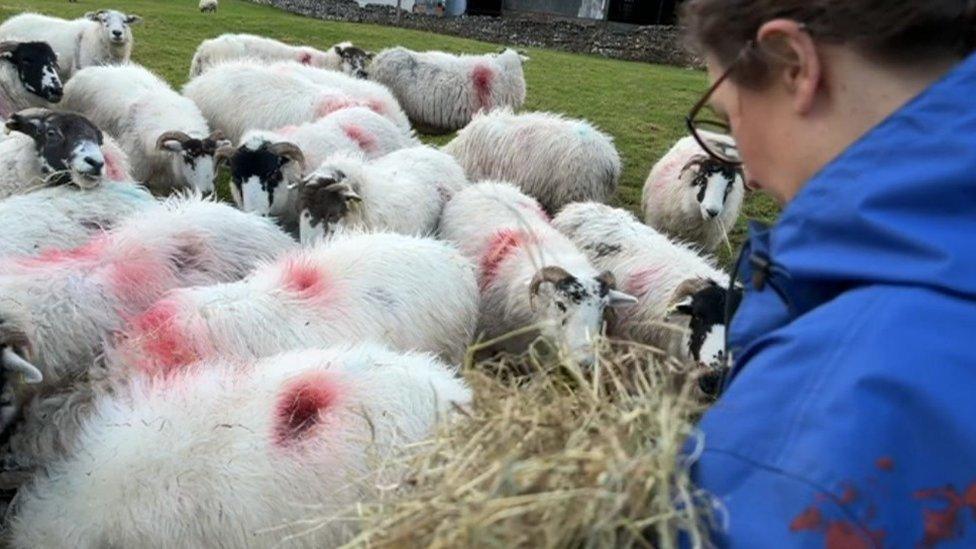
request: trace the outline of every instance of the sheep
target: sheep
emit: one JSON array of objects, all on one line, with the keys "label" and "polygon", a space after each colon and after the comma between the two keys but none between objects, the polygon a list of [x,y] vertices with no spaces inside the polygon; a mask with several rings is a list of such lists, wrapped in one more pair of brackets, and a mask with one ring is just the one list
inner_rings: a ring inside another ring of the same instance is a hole
[{"label": "sheep", "polygon": [[555,114],[538,112],[517,115],[506,109],[500,109],[478,116],[442,149],[454,156],[465,170],[470,180],[493,179],[506,180],[520,187],[522,191],[538,200],[548,213],[554,214],[565,204],[577,201],[606,201],[616,190],[621,170],[620,158],[611,137],[599,131],[586,121],[570,119]]},{"label": "sheep", "polygon": [[216,155],[218,162],[228,161],[231,174],[231,193],[235,203],[245,211],[277,217],[287,228],[298,224],[297,198],[297,186],[304,176],[332,154],[339,151],[361,151],[368,158],[375,158],[399,149],[417,145],[415,138],[396,127],[386,119],[365,108],[342,109],[311,123],[282,128],[276,131],[255,130],[247,133],[237,148],[225,147],[219,150]]},{"label": "sheep", "polygon": [[303,350],[254,361],[218,360],[197,364],[166,379],[137,377],[120,384],[113,393],[98,394],[78,432],[74,453],[56,460],[19,494],[12,521],[12,546],[19,547],[267,547],[286,543],[290,547],[334,547],[350,540],[357,530],[355,521],[333,520],[335,516],[352,516],[358,503],[376,501],[383,487],[399,483],[407,472],[404,463],[413,448],[433,434],[440,421],[451,419],[453,407],[470,404],[471,390],[444,364],[425,355],[396,353],[373,344],[349,347]]},{"label": "sheep", "polygon": [[470,122],[475,113],[502,107],[518,110],[525,102],[526,88],[522,65],[528,58],[511,49],[504,49],[501,53],[484,55],[453,55],[438,51],[416,52],[400,47],[383,50],[373,61],[368,71],[370,79],[383,84],[391,90],[414,123],[428,133],[446,133],[462,128]]},{"label": "sheep", "polygon": [[28,378],[42,387],[55,386],[90,367],[112,334],[122,329],[126,321],[143,312],[166,291],[176,287],[232,281],[242,278],[258,263],[269,260],[295,243],[267,220],[238,211],[227,205],[191,198],[176,198],[142,211],[81,246],[66,250],[51,249],[29,256],[6,258],[0,265],[0,344],[2,369],[22,372],[30,366],[35,369]]},{"label": "sheep", "polygon": [[200,0],[198,6],[200,11],[204,13],[216,13],[218,6],[218,0]]},{"label": "sheep", "polygon": [[42,107],[50,103],[59,103],[63,93],[62,83],[58,73],[58,62],[56,54],[49,44],[42,42],[24,42],[13,40],[2,40],[0,44],[0,120],[7,120],[14,112],[31,107]]},{"label": "sheep", "polygon": [[[679,239],[702,246],[705,251],[711,252],[716,249],[736,223],[744,199],[745,189],[743,173],[740,169],[721,162],[709,156],[692,136],[680,140],[654,165],[644,185],[642,195],[642,206],[646,223],[660,231]],[[706,132],[706,137],[722,147],[734,149],[735,145],[731,138]]]},{"label": "sheep", "polygon": [[173,91],[165,81],[141,66],[131,64],[124,66],[89,67],[78,71],[65,87],[62,103],[65,108],[76,110],[86,115],[96,124],[118,140],[130,159],[134,178],[144,183],[157,194],[164,194],[175,189],[191,188],[206,194],[213,193],[215,171],[214,154],[218,148],[230,144],[219,131],[211,132],[202,114],[193,102]]},{"label": "sheep", "polygon": [[395,151],[375,160],[367,161],[361,153],[338,153],[327,160],[299,184],[297,202],[300,224],[300,237],[303,245],[310,245],[340,227],[393,231],[405,234],[431,234],[435,232],[445,203],[468,184],[464,172],[452,157],[426,145]]},{"label": "sheep", "polygon": [[429,352],[455,364],[462,359],[472,336],[478,312],[478,295],[473,266],[448,244],[436,240],[389,233],[342,234],[311,248],[298,249],[256,269],[247,279],[237,282],[173,290],[129,323],[115,347],[120,362],[154,375],[163,374],[190,362],[218,357],[256,358],[298,348],[367,340],[381,341],[399,350]]},{"label": "sheep", "polygon": [[[724,357],[726,288],[729,284],[729,276],[714,266],[712,261],[701,256],[690,246],[676,242],[641,222],[629,212],[597,203],[580,203],[566,206],[552,223],[582,250],[596,267],[612,272],[625,291],[637,297],[638,305],[618,310],[607,331],[612,335],[660,348],[681,361],[694,361],[710,368],[721,366]],[[733,294],[734,306],[741,295],[741,289]]]},{"label": "sheep", "polygon": [[335,45],[324,51],[307,46],[293,46],[270,38],[248,34],[224,34],[216,38],[205,40],[199,45],[192,59],[189,77],[193,78],[202,74],[214,66],[231,60],[250,59],[270,63],[281,61],[293,61],[316,68],[339,72],[360,78],[366,78],[365,68],[372,59],[374,54],[355,46],[350,42],[343,42]]},{"label": "sheep", "polygon": [[[477,333],[488,340],[509,336],[493,346],[499,351],[520,352],[540,335],[571,359],[585,366],[594,360],[593,339],[602,332],[604,310],[634,303],[637,299],[616,289],[611,272],[598,272],[572,242],[552,227],[538,203],[510,184],[501,182],[482,182],[468,187],[457,194],[446,206],[440,226],[441,236],[459,247],[463,254],[479,266],[479,284],[481,300]],[[535,330],[513,337],[512,332],[534,326]]]},{"label": "sheep", "polygon": [[124,64],[129,61],[133,45],[131,26],[142,22],[139,16],[112,10],[101,10],[86,13],[83,18],[69,20],[33,13],[25,13],[12,17],[0,25],[0,41],[18,37],[48,43],[57,55],[59,77],[66,83],[78,69],[95,65]]},{"label": "sheep", "polygon": [[33,108],[14,113],[4,126],[7,132],[15,132],[0,140],[0,199],[51,184],[56,185],[70,182],[81,188],[92,188],[104,180],[125,181],[130,180],[128,160],[115,143],[105,139],[101,131],[85,118],[73,113],[57,112],[41,108]]},{"label": "sheep", "polygon": [[397,124],[406,134],[411,131],[400,110],[389,111],[383,103],[355,97],[341,90],[320,85],[297,73],[294,67],[280,65],[273,67],[251,61],[232,61],[218,65],[187,83],[182,90],[183,95],[194,101],[213,128],[221,130],[233,143],[239,143],[246,131],[261,129],[268,130],[311,122],[342,109],[359,106],[367,107]]}]

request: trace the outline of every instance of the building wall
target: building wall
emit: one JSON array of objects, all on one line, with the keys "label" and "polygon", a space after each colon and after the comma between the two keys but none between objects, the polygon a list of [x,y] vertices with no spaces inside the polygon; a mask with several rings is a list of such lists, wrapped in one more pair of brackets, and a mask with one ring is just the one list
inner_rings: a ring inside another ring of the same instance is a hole
[{"label": "building wall", "polygon": [[503,11],[545,13],[568,17],[577,17],[580,10],[581,0],[503,0]]}]

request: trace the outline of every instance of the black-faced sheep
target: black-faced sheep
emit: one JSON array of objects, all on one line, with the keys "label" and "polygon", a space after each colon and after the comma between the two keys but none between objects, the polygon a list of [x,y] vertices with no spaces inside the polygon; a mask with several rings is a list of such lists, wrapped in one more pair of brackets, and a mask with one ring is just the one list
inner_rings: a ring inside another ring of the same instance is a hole
[{"label": "black-faced sheep", "polygon": [[31,107],[43,107],[49,103],[58,103],[63,95],[62,81],[58,75],[58,58],[48,43],[11,40],[2,40],[0,44],[0,119],[5,120],[14,112]]}]

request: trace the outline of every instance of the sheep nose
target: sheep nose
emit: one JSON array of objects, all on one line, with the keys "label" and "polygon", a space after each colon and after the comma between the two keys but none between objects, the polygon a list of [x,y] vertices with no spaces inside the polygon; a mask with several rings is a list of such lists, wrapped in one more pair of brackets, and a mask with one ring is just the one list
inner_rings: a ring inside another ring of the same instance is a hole
[{"label": "sheep nose", "polygon": [[122,35],[123,34],[121,30],[116,30],[112,31],[113,36],[117,38],[120,38]]},{"label": "sheep nose", "polygon": [[60,88],[55,88],[48,91],[49,101],[57,103],[62,99],[63,95],[63,90]]},{"label": "sheep nose", "polygon": [[709,209],[706,209],[706,213],[709,218],[714,218],[718,216],[720,212],[720,210],[711,208],[707,208]]},{"label": "sheep nose", "polygon": [[96,173],[100,173],[101,170],[105,162],[99,160],[92,157],[85,157],[84,160],[88,165],[92,167],[92,172]]}]

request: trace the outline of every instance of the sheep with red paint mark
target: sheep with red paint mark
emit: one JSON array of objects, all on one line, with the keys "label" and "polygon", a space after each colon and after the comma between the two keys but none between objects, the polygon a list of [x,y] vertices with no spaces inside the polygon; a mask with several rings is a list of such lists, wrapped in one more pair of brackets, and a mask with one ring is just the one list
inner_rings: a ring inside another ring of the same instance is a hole
[{"label": "sheep with red paint mark", "polygon": [[215,166],[214,154],[219,147],[230,144],[219,131],[212,132],[202,114],[192,101],[178,94],[161,78],[139,65],[129,64],[123,66],[103,66],[86,68],[77,72],[65,87],[62,106],[82,113],[119,142],[130,160],[135,179],[145,184],[156,193],[163,194],[176,190],[189,188],[206,194],[214,191]]},{"label": "sheep with red paint mark", "polygon": [[[710,258],[702,257],[692,247],[672,240],[652,228],[640,223],[630,212],[598,203],[579,203],[569,205],[553,219],[553,224],[579,247],[596,267],[612,272],[622,289],[639,299],[636,305],[618,310],[609,325],[609,333],[614,336],[636,341],[656,347],[683,361],[692,360],[711,367],[723,365],[725,334],[726,292],[730,276],[717,268]],[[741,297],[741,290],[733,290],[733,311]]]},{"label": "sheep with red paint mark", "polygon": [[574,360],[587,365],[594,359],[593,342],[603,331],[603,316],[606,309],[636,303],[635,298],[617,290],[611,272],[599,272],[572,242],[553,227],[537,202],[508,183],[482,182],[468,187],[456,195],[445,209],[440,228],[442,236],[459,247],[464,255],[478,264],[481,305],[477,332],[482,339],[494,339],[534,325],[537,329],[523,335],[506,338],[496,346],[499,350],[520,352],[541,335]]},{"label": "sheep with red paint mark", "polygon": [[391,90],[414,123],[428,132],[444,133],[456,130],[468,124],[476,113],[499,108],[519,109],[523,104],[526,96],[526,87],[522,64],[529,58],[511,49],[504,49],[500,53],[481,55],[455,55],[437,51],[417,52],[400,47],[381,50],[368,69],[369,78],[386,86]]},{"label": "sheep with red paint mark", "polygon": [[[745,195],[744,177],[741,169],[723,163],[709,156],[692,136],[688,136],[678,141],[653,167],[643,187],[642,204],[645,222],[656,229],[681,240],[702,246],[704,250],[711,252],[718,248],[738,219]],[[735,151],[735,142],[729,137],[702,131],[704,137],[727,151]]]},{"label": "sheep with red paint mark", "polygon": [[369,108],[400,127],[402,131],[409,132],[411,128],[403,125],[402,113],[398,110],[390,110],[383,104],[370,97],[359,97],[336,87],[322,85],[296,72],[295,66],[273,66],[250,60],[225,62],[194,78],[184,86],[182,93],[199,107],[212,128],[220,130],[234,143],[238,143],[249,130],[269,130],[312,122],[339,110],[358,106]]},{"label": "sheep with red paint mark", "polygon": [[471,340],[478,314],[478,295],[473,266],[449,244],[431,239],[388,233],[340,234],[314,247],[294,251],[269,264],[261,266],[243,281],[173,290],[131,323],[117,349],[128,365],[153,373],[172,371],[193,360],[220,357],[254,358],[298,348],[371,340],[383,342],[399,350],[429,352],[453,363],[460,362]]},{"label": "sheep with red paint mark", "polygon": [[307,246],[326,237],[338,229],[382,230],[414,235],[429,235],[435,233],[445,203],[468,184],[464,172],[451,156],[426,145],[398,150],[374,160],[368,160],[360,153],[338,153],[330,157],[302,181],[298,188],[297,210],[299,214],[301,242]]},{"label": "sheep with red paint mark", "polygon": [[315,68],[338,72],[359,78],[366,78],[365,69],[373,57],[373,53],[364,50],[347,41],[336,44],[324,51],[308,46],[294,46],[271,38],[241,33],[243,34],[223,34],[215,38],[205,40],[198,46],[191,61],[190,78],[196,77],[217,65],[234,60],[246,59],[270,63],[282,61],[293,61]]},{"label": "sheep with red paint mark", "polygon": [[58,386],[87,371],[102,353],[107,340],[172,288],[238,280],[256,266],[296,244],[270,222],[225,205],[193,197],[175,199],[145,209],[80,247],[65,250],[53,249],[26,257],[8,257],[0,265],[0,363],[6,381],[16,381],[10,372],[28,373],[28,379],[41,387]]},{"label": "sheep with red paint mark", "polygon": [[465,170],[470,180],[495,179],[509,181],[537,200],[551,215],[566,204],[579,201],[607,201],[616,190],[621,172],[621,160],[612,138],[584,120],[566,118],[552,113],[538,112],[515,114],[506,108],[476,115],[470,124],[460,131],[456,138],[441,149],[455,157]]},{"label": "sheep with red paint mark", "polygon": [[405,457],[459,406],[469,405],[472,393],[449,366],[427,355],[396,352],[371,344],[337,348],[304,350],[253,361],[217,360],[200,363],[167,378],[136,376],[95,397],[73,443],[74,451],[49,463],[44,472],[20,493],[11,524],[12,547],[95,547],[107,544],[123,547],[207,547],[217,542],[226,547],[335,547],[351,539],[357,529],[355,520],[333,520],[338,516],[355,516],[355,505],[379,499],[382,488],[403,481]]},{"label": "sheep with red paint mark", "polygon": [[245,211],[276,217],[287,227],[294,228],[298,222],[297,199],[299,182],[330,155],[343,151],[359,152],[369,158],[375,158],[400,149],[417,145],[416,139],[384,118],[365,108],[358,107],[337,111],[314,122],[272,131],[256,130],[247,133],[238,148],[226,147],[217,152],[218,161],[228,161],[231,174],[231,193],[236,204]]}]

